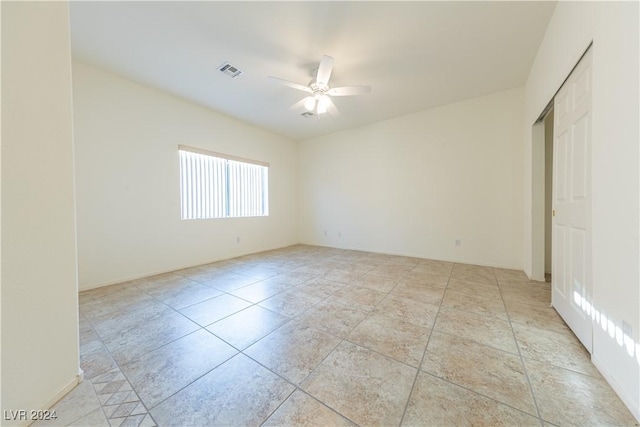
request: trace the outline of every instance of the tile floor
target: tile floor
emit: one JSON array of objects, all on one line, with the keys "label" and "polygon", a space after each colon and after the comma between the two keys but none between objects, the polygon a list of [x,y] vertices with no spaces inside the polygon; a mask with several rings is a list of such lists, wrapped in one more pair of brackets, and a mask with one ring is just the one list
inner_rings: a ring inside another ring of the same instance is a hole
[{"label": "tile floor", "polygon": [[633,417],[591,363],[588,355],[549,304],[550,284],[529,281],[522,272],[486,267],[299,245],[92,290],[80,293],[80,331],[81,363],[86,380],[56,405],[59,425],[105,426],[314,425],[318,426],[531,425],[636,425]]}]

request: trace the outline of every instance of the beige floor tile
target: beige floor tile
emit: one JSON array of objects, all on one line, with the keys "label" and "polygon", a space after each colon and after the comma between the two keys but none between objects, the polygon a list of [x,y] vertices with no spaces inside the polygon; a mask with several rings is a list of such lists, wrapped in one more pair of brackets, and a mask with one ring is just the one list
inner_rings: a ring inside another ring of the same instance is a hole
[{"label": "beige floor tile", "polygon": [[[133,301],[137,299],[148,299],[151,297],[136,286],[134,282],[130,281],[102,287],[94,289],[79,292],[79,304],[81,309],[85,308],[92,309],[102,308],[108,310],[112,309],[111,305],[116,305],[121,302]],[[110,303],[107,305],[104,303]]]},{"label": "beige floor tile", "polygon": [[556,366],[568,369],[598,378],[602,377],[591,361],[590,355],[577,338],[570,332],[562,333],[529,327],[514,323],[513,328],[522,356],[531,359],[552,364]]},{"label": "beige floor tile", "polygon": [[351,343],[342,342],[316,369],[302,385],[302,389],[357,424],[362,425],[399,425],[416,373],[415,369],[403,364]]},{"label": "beige floor tile", "polygon": [[233,268],[229,271],[259,280],[267,279],[279,275],[287,270],[273,266],[265,265],[257,265],[250,265],[242,266],[237,268]]},{"label": "beige floor tile", "polygon": [[245,350],[244,353],[278,374],[295,384],[300,384],[340,342],[340,339],[334,336],[309,327],[298,325],[295,321],[281,327]]},{"label": "beige floor tile", "polygon": [[79,342],[80,346],[91,342],[99,339],[98,335],[96,334],[91,325],[82,312],[80,310],[79,315]]},{"label": "beige floor tile", "polygon": [[[81,368],[101,407],[84,403],[61,405],[64,425],[156,425],[137,393],[153,405],[160,425],[259,425],[269,418],[268,425],[398,425],[404,412],[403,425],[536,425],[538,413],[532,409],[531,384],[546,425],[632,424],[633,418],[590,362],[588,355],[549,304],[551,285],[528,280],[522,271],[304,245],[293,246],[144,278],[80,293],[79,331]],[[119,369],[125,367],[133,386]],[[284,377],[301,383],[298,389]],[[236,350],[245,350],[261,363]],[[416,378],[423,353],[426,357]],[[200,320],[197,324],[181,313]],[[429,332],[433,337],[425,351]]]},{"label": "beige floor tile", "polygon": [[185,316],[202,326],[207,326],[221,319],[239,311],[251,305],[250,303],[234,296],[223,294],[223,295],[209,299],[200,303],[188,307],[180,311]]},{"label": "beige floor tile", "polygon": [[540,419],[451,383],[426,373],[419,372],[405,415],[402,426],[502,426],[541,426]]},{"label": "beige floor tile", "polygon": [[324,279],[337,282],[344,284],[348,284],[356,280],[364,274],[361,271],[338,268],[334,268],[326,272],[323,277]]},{"label": "beige floor tile", "polygon": [[533,415],[537,414],[536,409],[522,361],[519,356],[450,335],[434,332],[430,339],[421,369],[443,379],[499,401]]},{"label": "beige floor tile", "polygon": [[241,350],[254,343],[290,320],[289,318],[258,306],[252,306],[230,316],[211,324],[207,329],[228,343]]},{"label": "beige floor tile", "polygon": [[348,305],[350,305],[360,309],[369,311],[373,309],[384,299],[387,294],[379,291],[367,288],[355,286],[350,286],[337,291],[328,300],[338,301]]},{"label": "beige floor tile", "polygon": [[428,328],[420,326],[401,320],[391,318],[377,313],[370,315],[359,324],[349,335],[346,339],[361,346],[380,353],[386,356],[415,367],[419,366],[426,346],[430,331]]},{"label": "beige floor tile", "polygon": [[126,330],[102,338],[104,343],[117,363],[122,364],[134,358],[175,340],[199,329],[198,325],[176,312],[173,312],[166,315],[143,323]]},{"label": "beige floor tile", "polygon": [[236,354],[237,351],[205,330],[201,329],[193,333],[121,365],[122,370],[146,407],[150,409]]},{"label": "beige floor tile", "polygon": [[149,292],[152,296],[173,308],[179,310],[214,297],[222,295],[222,292],[218,290],[194,281],[191,281],[174,288],[164,289],[154,292]]},{"label": "beige floor tile", "polygon": [[500,284],[501,293],[505,302],[524,303],[530,305],[550,306],[551,301],[551,287],[543,284],[542,285],[537,282],[509,282],[509,285]]},{"label": "beige floor tile", "polygon": [[531,280],[525,277],[525,279],[521,279],[510,277],[498,277],[498,285],[502,289],[521,289],[526,291],[530,291],[533,289],[541,289],[546,291],[551,292],[551,283],[539,281]]},{"label": "beige floor tile", "polygon": [[295,286],[303,283],[310,279],[317,278],[317,276],[308,272],[300,271],[294,269],[290,269],[285,272],[271,278],[280,282]]},{"label": "beige floor tile", "polygon": [[520,324],[531,327],[550,330],[561,333],[569,333],[569,329],[554,308],[543,305],[539,305],[529,304],[525,302],[506,299],[505,305],[510,318],[511,322]]},{"label": "beige floor tile", "polygon": [[97,409],[101,410],[101,406],[92,385],[90,381],[83,381],[53,406],[50,411],[55,411],[56,417],[55,419],[37,421],[30,425],[36,427],[45,426],[63,426],[71,424],[88,415]]},{"label": "beige floor tile", "polygon": [[428,328],[432,328],[438,312],[438,306],[415,300],[389,295],[376,307],[375,312],[393,318],[406,321],[414,324]]},{"label": "beige floor tile", "polygon": [[[334,268],[330,265],[326,266],[323,262],[316,262],[299,268],[296,270],[300,273],[308,274],[313,277],[322,278],[328,272]],[[285,272],[284,270],[282,274]]]},{"label": "beige floor tile", "polygon": [[620,399],[603,379],[596,378],[547,364],[525,359],[525,363],[541,416],[545,420],[557,425],[586,426],[621,425],[636,425],[636,421]]},{"label": "beige floor tile", "polygon": [[167,273],[162,273],[138,279],[131,281],[131,283],[137,286],[143,286],[149,283],[156,284],[166,282],[173,282],[182,280],[183,278],[182,276],[173,272],[165,272]]},{"label": "beige floor tile", "polygon": [[259,425],[264,421],[285,401],[295,388],[290,384],[242,354],[239,354],[164,401],[150,411],[153,417],[159,425],[184,426],[236,426]]},{"label": "beige floor tile", "polygon": [[458,310],[466,311],[486,316],[494,319],[498,319],[508,321],[507,313],[502,298],[496,297],[491,297],[480,295],[474,295],[467,293],[448,289],[442,302],[442,307],[446,307]]},{"label": "beige floor tile", "polygon": [[371,274],[391,279],[397,279],[404,276],[410,272],[414,266],[412,265],[383,264],[378,266],[369,272]]},{"label": "beige floor tile", "polygon": [[227,271],[217,275],[209,280],[203,281],[201,282],[206,285],[222,291],[227,292],[249,285],[258,281],[258,279],[243,275]]},{"label": "beige floor tile", "polygon": [[324,299],[332,295],[332,294],[345,287],[345,284],[329,280],[319,278],[315,278],[307,281],[295,288],[309,295],[323,299]]},{"label": "beige floor tile", "polygon": [[452,279],[464,280],[484,283],[497,284],[497,280],[492,267],[479,266],[463,264],[454,264],[451,275]]},{"label": "beige floor tile", "polygon": [[400,278],[404,281],[408,281],[420,283],[429,284],[442,287],[442,288],[446,287],[450,277],[448,274],[446,275],[429,271],[415,270],[408,272]]},{"label": "beige floor tile", "polygon": [[269,279],[263,280],[241,288],[235,290],[229,291],[229,293],[240,298],[244,299],[253,303],[257,303],[285,291],[293,289],[296,286],[280,281],[274,277]]},{"label": "beige floor tile", "polygon": [[391,278],[383,276],[378,275],[373,273],[367,273],[350,282],[349,285],[363,287],[376,290],[382,292],[387,293],[393,289],[398,283],[398,278]]},{"label": "beige floor tile", "polygon": [[445,288],[433,284],[408,281],[403,280],[391,291],[391,295],[394,296],[410,299],[436,305],[440,305],[442,301],[445,292]]},{"label": "beige floor tile", "polygon": [[263,425],[265,427],[290,426],[323,427],[333,426],[338,427],[356,427],[356,425],[315,399],[297,389]]},{"label": "beige floor tile", "polygon": [[72,426],[85,427],[89,426],[94,427],[110,427],[110,424],[105,415],[102,408],[97,408],[83,417],[68,425]]},{"label": "beige floor tile", "polygon": [[113,369],[117,366],[115,361],[112,357],[108,350],[101,340],[96,339],[90,342],[86,342],[80,345],[80,366],[83,371],[84,378],[89,380]]},{"label": "beige floor tile", "polygon": [[463,271],[475,273],[484,274],[495,276],[495,270],[493,267],[480,265],[460,263],[454,263],[453,267],[452,272],[458,272]]},{"label": "beige floor tile", "polygon": [[440,311],[433,330],[454,335],[502,350],[514,353],[518,351],[515,339],[509,322],[469,312],[456,310],[443,307]]},{"label": "beige floor tile", "polygon": [[362,260],[365,258],[356,257],[352,258],[344,255],[340,261],[340,265],[337,265],[335,268],[343,270],[350,271],[358,275],[363,275],[372,272],[377,266],[376,264],[364,261]]},{"label": "beige floor tile", "polygon": [[316,306],[299,316],[296,321],[299,325],[311,327],[321,330],[342,338],[346,337],[353,329],[360,322],[367,316],[367,311],[345,304],[336,300],[328,300],[320,303]]},{"label": "beige floor tile", "polygon": [[140,279],[140,281],[134,281],[136,288],[150,295],[155,297],[156,294],[160,294],[165,291],[179,289],[184,286],[187,286],[194,283],[194,281],[188,278],[176,276],[167,276],[163,279],[154,279],[148,278],[144,279]]},{"label": "beige floor tile", "polygon": [[446,289],[458,292],[463,292],[468,294],[477,295],[493,298],[501,298],[500,288],[496,284],[475,282],[464,280],[455,279],[451,278]]},{"label": "beige floor tile", "polygon": [[529,280],[525,273],[521,270],[510,269],[498,268],[494,268],[494,272],[499,282],[503,280],[514,280],[527,281]]},{"label": "beige floor tile", "polygon": [[107,318],[114,313],[126,312],[126,308],[154,300],[151,296],[145,292],[138,289],[133,285],[129,284],[124,287],[116,285],[105,287],[114,289],[112,293],[101,288],[80,293],[79,300],[79,307],[88,320],[93,320],[103,318]]},{"label": "beige floor tile", "polygon": [[301,291],[296,288],[276,295],[263,301],[258,304],[262,307],[281,314],[288,317],[294,317],[314,306],[324,299],[323,297],[315,296],[309,294]]},{"label": "beige floor tile", "polygon": [[129,329],[134,328],[143,323],[151,321],[176,312],[161,302],[156,300],[145,301],[132,305],[124,306],[117,311],[96,315],[92,312],[83,311],[91,323],[96,333],[103,339],[108,335],[125,331]]},{"label": "beige floor tile", "polygon": [[423,259],[418,261],[418,264],[414,267],[412,271],[417,273],[421,272],[424,273],[428,273],[437,274],[443,276],[450,276],[453,266],[452,262],[441,261],[433,260]]},{"label": "beige floor tile", "polygon": [[185,276],[191,280],[196,281],[202,283],[206,283],[215,279],[226,272],[225,268],[220,267],[216,267],[215,264],[209,264],[207,265],[201,266],[199,271],[188,274]]},{"label": "beige floor tile", "polygon": [[195,275],[204,271],[206,271],[206,268],[202,265],[196,265],[196,266],[184,268],[182,269],[176,270],[172,273],[188,278],[191,276]]}]

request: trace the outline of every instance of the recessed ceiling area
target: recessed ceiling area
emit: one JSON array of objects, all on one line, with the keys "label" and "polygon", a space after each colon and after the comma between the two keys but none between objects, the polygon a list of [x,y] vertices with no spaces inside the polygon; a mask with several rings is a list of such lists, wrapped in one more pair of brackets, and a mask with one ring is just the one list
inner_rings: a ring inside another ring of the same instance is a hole
[{"label": "recessed ceiling area", "polygon": [[[523,85],[556,3],[551,2],[176,2],[74,2],[70,2],[72,53],[75,59],[183,98],[216,111],[296,140],[327,134]],[[269,75],[306,85],[310,84],[322,55],[334,57],[331,86],[371,85],[373,89],[370,94],[333,99],[341,115],[330,117],[322,115],[308,119],[301,116],[305,109],[293,110],[289,108],[306,96],[303,92],[269,82]],[[233,79],[217,70],[225,63],[232,64],[243,73]]]}]

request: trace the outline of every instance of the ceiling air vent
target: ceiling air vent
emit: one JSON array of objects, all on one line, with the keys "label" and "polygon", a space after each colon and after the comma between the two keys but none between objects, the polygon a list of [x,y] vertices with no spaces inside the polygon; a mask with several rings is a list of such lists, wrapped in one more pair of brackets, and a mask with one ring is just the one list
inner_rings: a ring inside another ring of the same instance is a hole
[{"label": "ceiling air vent", "polygon": [[310,118],[314,116],[315,115],[311,112],[308,111],[301,114],[301,116],[305,118]]},{"label": "ceiling air vent", "polygon": [[232,78],[234,78],[242,74],[242,71],[238,69],[238,68],[227,62],[226,62],[219,67],[218,66],[218,70],[224,74],[229,76]]}]

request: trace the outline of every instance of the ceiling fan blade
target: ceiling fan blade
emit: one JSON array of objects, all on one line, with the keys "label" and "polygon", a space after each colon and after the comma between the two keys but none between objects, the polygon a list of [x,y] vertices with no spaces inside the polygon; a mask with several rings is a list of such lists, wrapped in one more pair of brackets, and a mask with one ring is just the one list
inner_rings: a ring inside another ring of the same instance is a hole
[{"label": "ceiling fan blade", "polygon": [[348,96],[364,94],[371,92],[371,86],[350,86],[346,87],[331,88],[326,94],[333,96]]},{"label": "ceiling fan blade", "polygon": [[306,97],[294,104],[290,107],[290,110],[298,110],[302,108],[304,108],[305,101],[307,100],[307,97]]},{"label": "ceiling fan blade", "polygon": [[269,76],[268,79],[273,82],[294,88],[308,93],[312,93],[312,91],[309,87],[286,80],[271,76]]},{"label": "ceiling fan blade", "polygon": [[331,75],[333,63],[333,58],[327,55],[323,55],[318,69],[316,81],[317,84],[327,86]]},{"label": "ceiling fan blade", "polygon": [[335,105],[331,100],[332,99],[328,98],[327,107],[327,112],[332,116],[336,116],[340,114],[339,111]]}]

